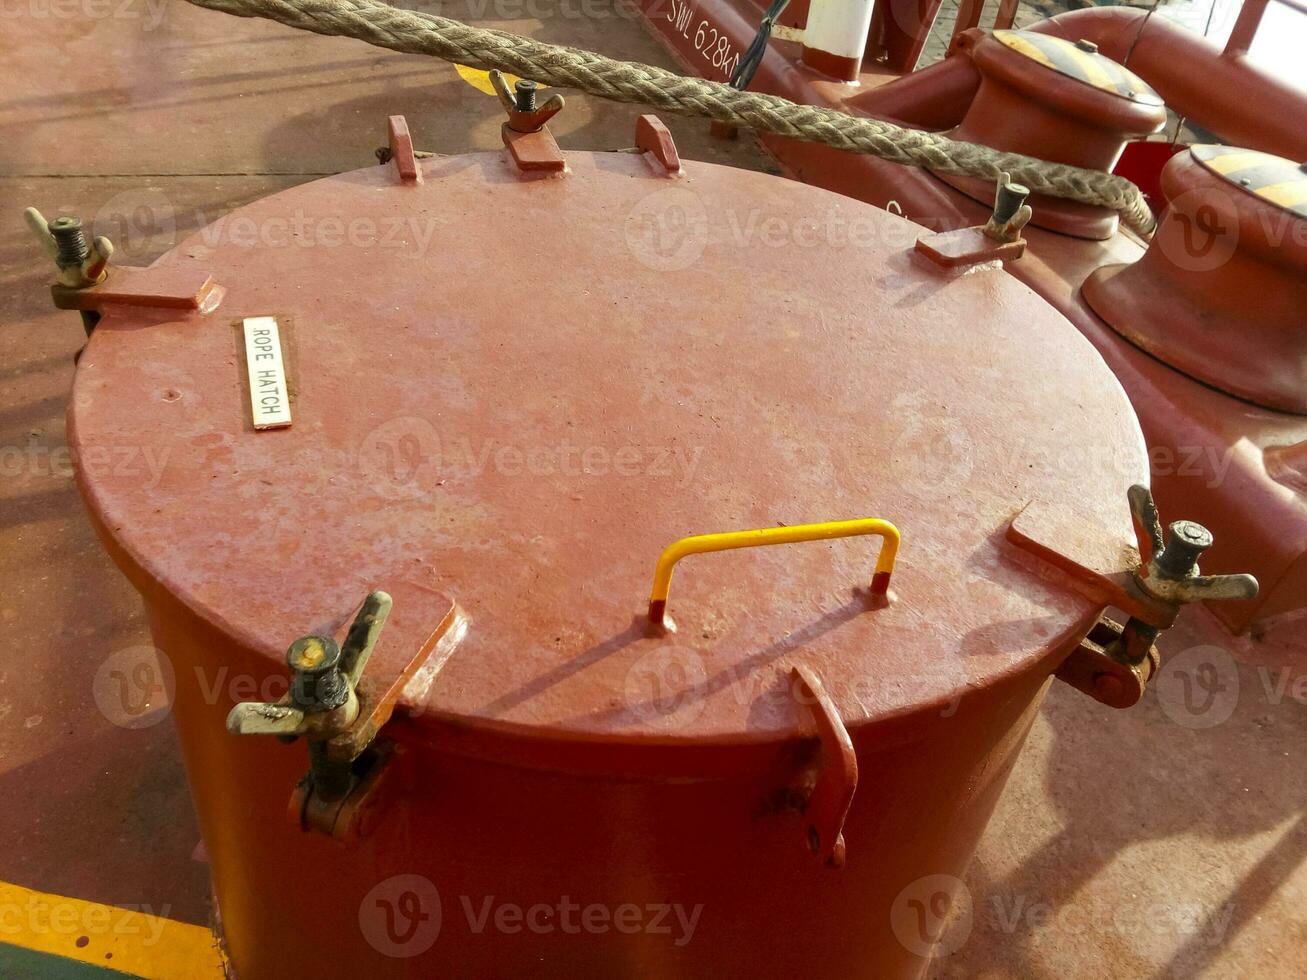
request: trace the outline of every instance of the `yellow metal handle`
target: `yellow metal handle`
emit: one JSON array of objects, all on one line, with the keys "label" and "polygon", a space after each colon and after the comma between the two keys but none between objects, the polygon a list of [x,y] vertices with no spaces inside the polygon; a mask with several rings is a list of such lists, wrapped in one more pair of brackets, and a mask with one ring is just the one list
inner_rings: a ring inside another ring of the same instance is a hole
[{"label": "yellow metal handle", "polygon": [[883,595],[887,593],[900,542],[900,532],[891,522],[873,518],[849,520],[689,536],[672,543],[661,554],[656,565],[649,605],[649,620],[656,625],[664,626],[667,601],[674,567],[678,561],[689,555],[743,548],[865,535],[877,535],[883,537],[883,544],[875,567],[870,589],[873,595]]}]

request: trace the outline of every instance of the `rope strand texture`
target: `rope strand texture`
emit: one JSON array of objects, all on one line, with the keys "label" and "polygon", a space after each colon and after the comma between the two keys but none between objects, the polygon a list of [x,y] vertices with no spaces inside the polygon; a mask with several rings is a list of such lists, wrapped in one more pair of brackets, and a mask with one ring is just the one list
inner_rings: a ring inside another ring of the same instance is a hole
[{"label": "rope strand texture", "polygon": [[939,173],[995,180],[1004,171],[1034,192],[1116,210],[1128,227],[1147,236],[1156,224],[1139,188],[1121,177],[998,150],[823,107],[798,104],[773,95],[735,89],[726,84],[684,76],[654,66],[613,60],[589,51],[541,42],[514,34],[472,26],[453,19],[393,7],[376,0],[188,0],[198,6],[242,17],[260,17],[321,35],[349,37],[395,51],[426,55],[484,70],[499,69],[555,87],[570,88],[614,101],[647,105],[675,114],[702,117],[853,152],[869,154],[899,164],[929,168]]}]

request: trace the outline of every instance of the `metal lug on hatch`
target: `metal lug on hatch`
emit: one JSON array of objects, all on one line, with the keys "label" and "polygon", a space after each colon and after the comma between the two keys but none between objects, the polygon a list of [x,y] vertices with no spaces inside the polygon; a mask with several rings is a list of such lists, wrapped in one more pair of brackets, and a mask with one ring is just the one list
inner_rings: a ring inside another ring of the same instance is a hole
[{"label": "metal lug on hatch", "polygon": [[648,155],[666,177],[681,177],[684,172],[672,135],[664,123],[654,114],[643,114],[636,119],[635,138],[636,148]]},{"label": "metal lug on hatch", "polygon": [[1138,549],[1128,569],[1112,573],[1087,568],[1059,551],[1055,545],[1040,540],[1022,525],[1025,510],[1014,519],[1008,530],[1007,539],[1069,573],[1084,595],[1127,613],[1124,625],[1103,617],[1056,671],[1057,677],[1106,705],[1122,708],[1136,704],[1161,663],[1154,644],[1159,634],[1173,625],[1181,606],[1198,601],[1251,599],[1259,592],[1256,578],[1247,574],[1205,576],[1201,574],[1197,559],[1214,542],[1209,530],[1191,521],[1171,523],[1169,537],[1165,536],[1150,490],[1142,485],[1134,485],[1127,491]]},{"label": "metal lug on hatch", "polygon": [[843,868],[846,857],[846,846],[842,831],[857,786],[858,770],[856,755],[848,732],[833,702],[816,674],[805,666],[794,666],[792,673],[792,691],[797,702],[809,711],[816,725],[820,744],[820,755],[815,772],[815,782],[803,808],[808,848],[833,868]]},{"label": "metal lug on hatch", "polygon": [[[232,708],[225,723],[229,732],[239,735],[273,735],[290,742],[302,736],[307,740],[310,768],[292,796],[292,814],[300,826],[343,838],[350,829],[348,825],[373,787],[392,747],[386,744],[373,751],[371,736],[363,740],[343,738],[372,719],[359,708],[358,685],[393,604],[389,594],[376,590],[367,596],[353,621],[341,646],[331,636],[312,634],[298,638],[287,650],[287,662],[294,674],[288,694],[276,703],[241,702]],[[360,761],[369,750],[374,757],[361,772]]]},{"label": "metal lug on hatch", "polygon": [[422,174],[417,162],[419,154],[414,148],[411,134],[404,115],[393,115],[388,118],[388,146],[377,151],[377,157],[382,164],[393,162],[397,176],[402,184],[416,185],[422,183]]}]

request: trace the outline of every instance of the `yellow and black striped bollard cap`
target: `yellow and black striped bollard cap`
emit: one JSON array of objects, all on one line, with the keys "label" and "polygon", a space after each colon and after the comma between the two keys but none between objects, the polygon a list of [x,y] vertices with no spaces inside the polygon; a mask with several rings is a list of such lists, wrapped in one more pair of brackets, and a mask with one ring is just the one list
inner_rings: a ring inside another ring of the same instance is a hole
[{"label": "yellow and black striped bollard cap", "polygon": [[1163,100],[1145,81],[1123,66],[1099,53],[1095,45],[1087,41],[1072,42],[1059,37],[1030,31],[996,30],[993,34],[994,38],[1006,47],[1065,76],[1120,97],[1144,104],[1163,105]]},{"label": "yellow and black striped bollard cap", "polygon": [[1303,218],[1307,218],[1307,164],[1299,164],[1285,158],[1263,152],[1216,144],[1193,145],[1190,152],[1204,167],[1224,180],[1269,203]]}]

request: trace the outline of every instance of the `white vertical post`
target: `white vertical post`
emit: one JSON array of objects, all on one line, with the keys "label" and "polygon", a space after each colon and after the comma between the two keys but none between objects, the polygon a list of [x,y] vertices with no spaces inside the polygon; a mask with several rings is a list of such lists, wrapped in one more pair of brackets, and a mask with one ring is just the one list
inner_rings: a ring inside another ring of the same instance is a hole
[{"label": "white vertical post", "polygon": [[844,81],[854,81],[858,78],[871,24],[874,0],[811,0],[807,21],[804,32],[803,62],[818,71]]}]

